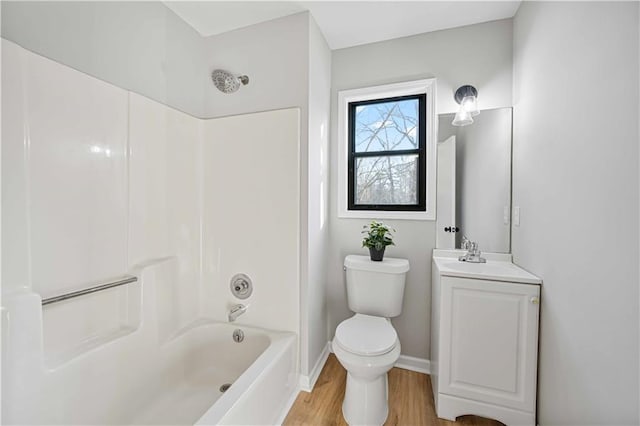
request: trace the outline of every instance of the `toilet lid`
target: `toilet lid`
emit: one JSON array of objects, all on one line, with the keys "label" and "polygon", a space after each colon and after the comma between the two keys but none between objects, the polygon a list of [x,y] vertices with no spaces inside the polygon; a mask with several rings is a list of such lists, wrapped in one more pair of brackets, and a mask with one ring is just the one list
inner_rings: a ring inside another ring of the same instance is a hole
[{"label": "toilet lid", "polygon": [[346,350],[357,355],[372,356],[385,354],[393,349],[397,340],[397,335],[395,330],[386,318],[357,314],[355,316],[340,323],[336,330],[335,338],[339,344]]}]

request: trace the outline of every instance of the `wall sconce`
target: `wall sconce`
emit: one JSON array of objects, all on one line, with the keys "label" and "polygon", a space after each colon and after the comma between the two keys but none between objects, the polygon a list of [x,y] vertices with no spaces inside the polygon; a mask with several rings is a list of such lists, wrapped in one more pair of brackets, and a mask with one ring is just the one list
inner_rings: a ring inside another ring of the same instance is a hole
[{"label": "wall sconce", "polygon": [[470,85],[465,85],[458,88],[455,93],[454,98],[460,107],[453,120],[451,125],[458,126],[465,126],[473,123],[473,117],[478,115],[480,112],[477,105],[477,101],[478,93],[476,88]]}]

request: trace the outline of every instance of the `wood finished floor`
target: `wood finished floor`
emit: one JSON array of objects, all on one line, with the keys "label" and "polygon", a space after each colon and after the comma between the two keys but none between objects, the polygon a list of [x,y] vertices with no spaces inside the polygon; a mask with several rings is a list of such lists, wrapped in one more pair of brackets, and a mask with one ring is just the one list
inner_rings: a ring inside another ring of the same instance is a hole
[{"label": "wood finished floor", "polygon": [[[500,426],[503,424],[496,421],[474,416],[462,416],[455,422],[438,419],[435,412],[430,379],[428,375],[397,368],[393,368],[389,373],[389,415],[385,425],[390,426],[410,426],[417,425],[450,426],[460,425],[471,426]],[[331,353],[317,381],[312,393],[300,392],[295,402],[284,421],[283,425],[335,425],[343,426],[347,425],[342,415],[342,404],[346,379],[346,372],[334,355]]]}]

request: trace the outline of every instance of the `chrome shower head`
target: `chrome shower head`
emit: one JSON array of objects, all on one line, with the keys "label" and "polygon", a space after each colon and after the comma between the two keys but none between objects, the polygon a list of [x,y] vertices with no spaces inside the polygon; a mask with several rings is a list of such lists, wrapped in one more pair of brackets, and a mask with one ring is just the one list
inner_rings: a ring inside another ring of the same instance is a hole
[{"label": "chrome shower head", "polygon": [[249,82],[249,78],[245,75],[237,76],[225,70],[217,69],[212,72],[211,77],[214,84],[220,91],[227,94],[236,92],[239,88],[241,84],[246,86]]}]

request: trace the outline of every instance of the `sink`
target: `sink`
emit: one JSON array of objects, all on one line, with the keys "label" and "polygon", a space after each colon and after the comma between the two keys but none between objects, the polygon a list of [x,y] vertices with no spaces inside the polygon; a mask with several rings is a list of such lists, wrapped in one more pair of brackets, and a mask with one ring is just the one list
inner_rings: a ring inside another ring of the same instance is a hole
[{"label": "sink", "polygon": [[512,263],[510,255],[494,256],[487,255],[487,263],[478,263],[462,262],[457,259],[459,251],[450,250],[452,251],[439,250],[434,253],[433,261],[443,276],[452,276],[497,281],[515,282],[535,284],[542,283],[539,278],[516,265]]},{"label": "sink", "polygon": [[475,263],[455,261],[450,261],[445,263],[447,268],[462,272],[466,272],[480,274],[500,275],[502,274],[509,273],[511,268],[509,267],[510,263],[504,262],[489,261],[486,263]]}]

